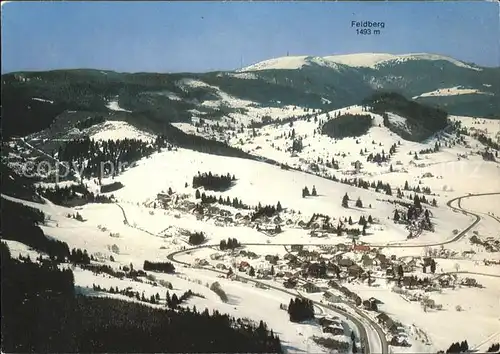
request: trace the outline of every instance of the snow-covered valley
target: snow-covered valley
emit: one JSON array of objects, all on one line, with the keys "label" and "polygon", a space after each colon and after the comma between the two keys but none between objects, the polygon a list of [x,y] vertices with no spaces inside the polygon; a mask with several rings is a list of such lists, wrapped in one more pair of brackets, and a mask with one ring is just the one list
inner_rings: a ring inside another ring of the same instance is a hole
[{"label": "snow-covered valley", "polygon": [[[279,337],[284,352],[434,353],[447,350],[453,343],[467,341],[467,350],[484,352],[499,341],[500,285],[500,121],[481,117],[449,115],[398,96],[389,96],[388,107],[396,99],[403,109],[381,109],[377,100],[331,109],[331,100],[321,96],[321,106],[254,100],[217,82],[236,79],[251,82],[263,79],[295,90],[298,78],[267,77],[268,70],[311,70],[319,67],[341,72],[355,69],[378,70],[415,61],[446,63],[475,73],[483,69],[447,57],[425,54],[396,55],[368,53],[319,57],[299,56],[270,59],[233,72],[207,77],[180,78],[163,90],[143,91],[134,98],[110,95],[99,114],[64,110],[45,129],[5,142],[2,201],[12,209],[10,216],[37,214],[22,205],[44,213],[37,223],[50,246],[8,232],[2,242],[7,246],[13,259],[42,264],[57,262],[57,269],[71,269],[77,295],[124,300],[158,309],[217,311],[261,329],[260,320]],[[167,122],[132,109],[134,100],[164,100],[182,106],[188,118]],[[412,98],[491,94],[485,90],[450,86],[445,89],[423,90]],[[297,320],[293,307],[304,300],[309,313]],[[58,241],[70,249],[61,259],[51,253]],[[53,101],[35,97],[36,103],[53,105]],[[158,132],[147,125],[153,121]]]}]

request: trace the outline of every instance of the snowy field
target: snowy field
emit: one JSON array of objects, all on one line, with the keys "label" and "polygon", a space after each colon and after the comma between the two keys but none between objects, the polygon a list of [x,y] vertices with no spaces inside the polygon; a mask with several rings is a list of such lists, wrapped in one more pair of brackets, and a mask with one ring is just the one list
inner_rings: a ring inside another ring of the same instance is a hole
[{"label": "snowy field", "polygon": [[151,134],[144,132],[125,122],[119,121],[108,121],[96,125],[87,130],[91,133],[89,137],[95,140],[114,140],[126,137],[130,139],[137,139],[145,141],[150,141],[154,140],[155,136]]}]

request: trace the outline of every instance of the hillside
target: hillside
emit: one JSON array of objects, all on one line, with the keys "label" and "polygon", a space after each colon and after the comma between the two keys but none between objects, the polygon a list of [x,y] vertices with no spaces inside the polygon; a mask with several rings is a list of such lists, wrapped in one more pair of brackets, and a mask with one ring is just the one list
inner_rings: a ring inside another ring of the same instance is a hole
[{"label": "hillside", "polygon": [[[331,110],[359,103],[377,90],[396,91],[408,97],[417,97],[434,106],[445,107],[449,113],[459,115],[494,116],[499,109],[500,69],[472,66],[450,58],[432,55],[413,55],[397,56],[373,54],[357,54],[348,56],[312,57],[288,57],[272,59],[235,72],[189,73],[163,74],[137,73],[133,74],[94,70],[61,70],[46,72],[21,72],[2,75],[2,118],[4,122],[4,137],[26,135],[48,127],[60,116],[72,111],[88,112],[89,116],[133,113],[133,120],[150,127],[177,122],[189,122],[193,119],[219,119],[226,117],[252,116],[256,122],[267,116],[266,109],[294,106],[311,109]],[[470,90],[470,94],[426,97],[425,93],[454,87],[461,87]]]},{"label": "hillside", "polygon": [[[364,100],[363,104],[369,106],[372,111],[381,115],[384,117],[384,125],[397,134],[406,140],[421,141],[426,139],[448,126],[448,114],[443,110],[420,104],[412,100],[408,100],[401,95],[394,93],[386,93],[382,92],[374,95]],[[404,117],[403,121],[395,121],[388,116],[392,113]]]}]

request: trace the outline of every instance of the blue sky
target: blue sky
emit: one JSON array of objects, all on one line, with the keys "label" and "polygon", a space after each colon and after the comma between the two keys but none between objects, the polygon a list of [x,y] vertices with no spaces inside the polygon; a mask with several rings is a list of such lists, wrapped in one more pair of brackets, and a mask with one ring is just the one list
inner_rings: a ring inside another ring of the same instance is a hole
[{"label": "blue sky", "polygon": [[[325,55],[367,52],[383,52],[394,53],[425,52],[441,54],[485,66],[500,66],[499,21],[499,5],[491,2],[169,2],[27,2],[5,4],[2,9],[2,73],[25,70],[45,70],[65,68],[92,68],[131,72],[146,71],[163,72],[229,70],[239,68],[242,59],[244,66],[274,57],[289,55]],[[372,36],[357,35],[351,25],[351,21],[385,21],[385,27],[380,35]]]}]

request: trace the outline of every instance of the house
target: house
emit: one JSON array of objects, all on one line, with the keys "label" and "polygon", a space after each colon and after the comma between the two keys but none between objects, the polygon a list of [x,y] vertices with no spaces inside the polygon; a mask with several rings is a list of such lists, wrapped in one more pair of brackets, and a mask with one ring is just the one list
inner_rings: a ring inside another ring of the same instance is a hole
[{"label": "house", "polygon": [[296,258],[292,258],[294,259],[291,259],[288,263],[289,268],[296,269],[296,268],[300,268],[300,267],[302,263]]},{"label": "house", "polygon": [[218,260],[222,258],[223,256],[224,255],[217,253],[213,253],[215,254],[211,254],[210,257],[213,260]]},{"label": "house", "polygon": [[368,252],[370,251],[370,247],[366,245],[354,245],[353,250],[355,252]]},{"label": "house", "polygon": [[374,261],[368,254],[364,254],[362,257],[362,261],[363,267],[373,267],[374,263]]},{"label": "house", "polygon": [[324,300],[330,302],[341,302],[342,300],[341,296],[337,294],[334,294],[328,291],[325,291],[323,295]]},{"label": "house", "polygon": [[477,287],[478,285],[477,280],[473,278],[468,278],[463,279],[461,283],[463,285],[471,287]]},{"label": "house", "polygon": [[424,305],[432,309],[434,309],[436,306],[435,299],[425,298],[420,302]]},{"label": "house", "polygon": [[415,269],[417,265],[417,261],[414,259],[412,259],[406,263],[402,265],[404,272],[413,272]]},{"label": "house", "polygon": [[158,193],[157,195],[157,199],[162,202],[170,202],[172,199],[171,195],[169,195],[165,193]]},{"label": "house", "polygon": [[379,254],[378,254],[376,258],[378,260],[380,268],[383,270],[387,270],[392,264],[390,260],[385,257],[385,255]]},{"label": "house", "polygon": [[333,324],[334,325],[341,325],[341,321],[339,317],[337,316],[320,316],[318,317],[317,318],[318,322],[321,326],[326,327]]},{"label": "house", "polygon": [[439,281],[439,285],[442,287],[450,287],[450,283],[451,283],[449,278],[440,278]]},{"label": "house", "polygon": [[375,258],[381,263],[385,262],[389,262],[389,261],[386,255],[381,253],[376,253]]},{"label": "house", "polygon": [[401,334],[394,335],[391,340],[390,343],[391,346],[409,347],[412,345],[408,343],[408,338],[406,334],[401,333]]},{"label": "house", "polygon": [[385,327],[389,329],[394,328],[394,329],[397,328],[396,323],[385,313],[380,313],[376,318],[378,323],[385,326]]},{"label": "house", "polygon": [[320,292],[320,288],[316,285],[312,283],[306,283],[307,284],[303,285],[303,289],[308,293],[311,293]]},{"label": "house", "polygon": [[275,264],[276,266],[278,259],[279,261],[279,256],[275,255],[266,255],[265,258],[265,260],[271,263],[271,264]]},{"label": "house", "polygon": [[209,262],[205,259],[196,259],[195,262],[196,265],[201,266],[205,266],[209,264]]},{"label": "house", "polygon": [[327,271],[330,272],[335,273],[338,277],[340,274],[340,269],[336,264],[329,262],[328,261],[327,267]]},{"label": "house", "polygon": [[323,332],[326,333],[330,333],[333,335],[344,335],[344,330],[342,326],[341,325],[337,325],[333,324],[323,328]]},{"label": "house", "polygon": [[286,260],[291,260],[296,259],[296,256],[290,253],[288,253],[284,255],[283,259]]},{"label": "house", "polygon": [[342,251],[342,252],[349,251],[350,249],[350,245],[342,244],[344,243],[340,243],[336,245],[337,250]]},{"label": "house", "polygon": [[339,284],[335,281],[334,280],[331,280],[328,282],[328,286],[335,289],[339,289],[341,288]]},{"label": "house", "polygon": [[373,311],[378,311],[378,305],[383,303],[375,298],[372,297],[368,299],[363,301],[363,305],[365,309]]},{"label": "house", "polygon": [[246,268],[250,267],[250,264],[249,263],[245,261],[241,261],[239,267],[242,268]]},{"label": "house", "polygon": [[317,263],[311,263],[307,268],[307,274],[311,276],[318,277],[322,277],[320,278],[326,277],[326,266],[323,262],[323,264]]},{"label": "house", "polygon": [[424,257],[423,260],[423,266],[426,267],[431,266],[432,262],[432,258],[430,257]]},{"label": "house", "polygon": [[293,278],[290,278],[286,280],[283,284],[285,288],[295,288],[295,287],[297,284],[297,280]]},{"label": "house", "polygon": [[338,261],[338,265],[342,267],[350,267],[356,264],[355,263],[353,260],[352,260],[348,258],[343,258],[339,260]]},{"label": "house", "polygon": [[348,272],[349,276],[359,277],[363,272],[364,271],[363,268],[358,265],[355,264],[349,267],[348,268]]}]

